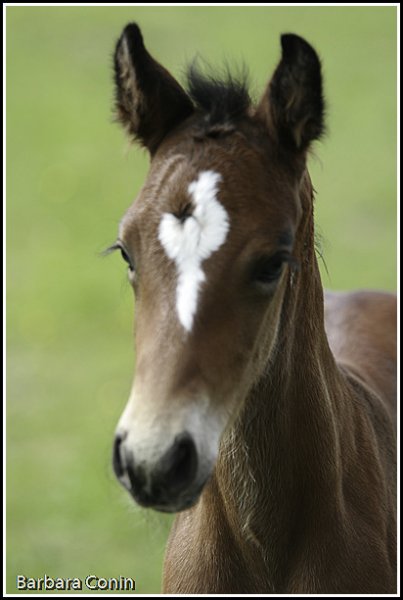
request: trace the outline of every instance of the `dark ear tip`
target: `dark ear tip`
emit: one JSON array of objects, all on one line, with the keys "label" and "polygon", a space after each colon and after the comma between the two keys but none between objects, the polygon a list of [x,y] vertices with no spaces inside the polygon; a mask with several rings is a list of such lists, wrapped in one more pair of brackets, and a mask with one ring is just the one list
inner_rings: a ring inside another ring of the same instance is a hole
[{"label": "dark ear tip", "polygon": [[135,49],[136,48],[143,48],[144,46],[143,37],[140,28],[136,23],[133,22],[126,25],[123,31],[121,38],[125,37],[129,44],[131,48]]},{"label": "dark ear tip", "polygon": [[281,44],[283,56],[285,60],[295,59],[298,55],[304,55],[311,59],[316,60],[318,63],[319,61],[318,57],[313,47],[303,38],[295,34],[288,33],[290,34],[281,34]]}]

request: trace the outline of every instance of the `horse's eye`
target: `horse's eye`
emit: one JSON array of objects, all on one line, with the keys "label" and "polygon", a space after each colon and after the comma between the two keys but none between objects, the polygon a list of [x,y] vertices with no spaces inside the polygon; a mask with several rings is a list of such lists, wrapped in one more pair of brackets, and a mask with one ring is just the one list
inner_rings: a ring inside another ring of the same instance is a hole
[{"label": "horse's eye", "polygon": [[119,247],[123,260],[128,264],[130,271],[134,271],[134,267],[129,257],[124,249],[125,248]]},{"label": "horse's eye", "polygon": [[275,282],[280,276],[282,272],[284,263],[289,260],[289,254],[282,252],[280,252],[270,257],[260,257],[254,264],[252,270],[252,279],[254,283],[265,284],[269,284]]}]

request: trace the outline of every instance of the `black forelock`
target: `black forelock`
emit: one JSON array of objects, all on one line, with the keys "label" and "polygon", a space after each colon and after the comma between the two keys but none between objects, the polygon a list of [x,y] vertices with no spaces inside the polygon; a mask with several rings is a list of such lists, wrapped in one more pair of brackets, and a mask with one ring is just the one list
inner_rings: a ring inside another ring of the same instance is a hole
[{"label": "black forelock", "polygon": [[251,103],[251,99],[248,89],[248,73],[245,67],[234,74],[227,66],[221,74],[206,74],[194,61],[187,69],[187,91],[197,109],[203,113],[204,134],[209,135],[218,135],[227,131],[234,125],[237,120],[245,116]]}]

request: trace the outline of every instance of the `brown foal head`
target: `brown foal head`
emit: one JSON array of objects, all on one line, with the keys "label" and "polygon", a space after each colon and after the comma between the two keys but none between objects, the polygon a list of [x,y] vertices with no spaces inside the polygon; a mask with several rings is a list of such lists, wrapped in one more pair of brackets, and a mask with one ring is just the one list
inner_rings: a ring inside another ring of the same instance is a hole
[{"label": "brown foal head", "polygon": [[282,35],[282,58],[258,106],[252,107],[244,81],[210,79],[191,69],[187,93],[145,49],[140,29],[132,23],[125,28],[117,44],[115,55],[116,111],[120,122],[150,152],[151,166],[145,185],[121,221],[117,244],[129,267],[129,279],[136,295],[136,374],[130,397],[117,428],[113,463],[118,478],[140,504],[173,513],[193,505],[214,468],[222,436],[239,414],[248,391],[266,369],[276,344],[282,305],[289,280],[299,260],[294,248],[302,213],[300,190],[306,178],[306,154],[311,142],[320,136],[323,128],[323,106],[320,64],[315,51],[298,35]]}]

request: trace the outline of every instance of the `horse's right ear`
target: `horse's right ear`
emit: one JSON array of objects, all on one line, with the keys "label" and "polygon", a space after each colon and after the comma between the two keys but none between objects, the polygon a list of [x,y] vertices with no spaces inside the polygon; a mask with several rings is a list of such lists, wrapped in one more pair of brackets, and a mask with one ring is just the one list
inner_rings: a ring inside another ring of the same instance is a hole
[{"label": "horse's right ear", "polygon": [[313,140],[317,139],[322,135],[324,128],[324,104],[320,61],[314,49],[302,38],[293,34],[286,34],[281,36],[282,55],[281,60],[256,110],[256,116],[259,120],[264,122],[274,138],[283,149],[299,153],[304,152]]},{"label": "horse's right ear", "polygon": [[193,112],[192,102],[179,84],[164,67],[154,60],[145,48],[141,32],[136,23],[127,25],[117,43],[114,56],[114,65],[116,100],[115,105],[117,119],[127,130],[131,136],[142,143],[153,154],[164,137],[169,131]]}]

